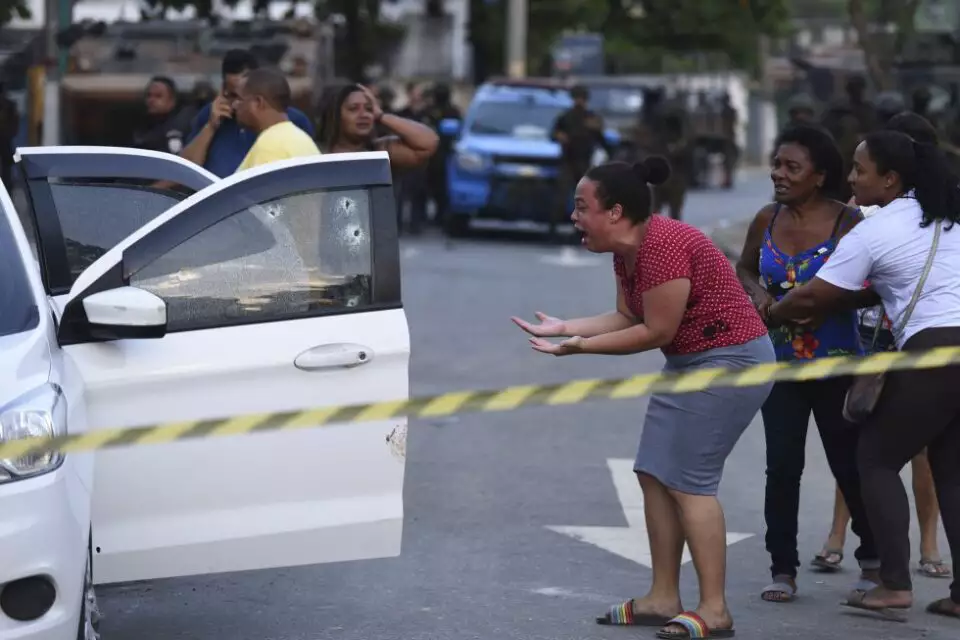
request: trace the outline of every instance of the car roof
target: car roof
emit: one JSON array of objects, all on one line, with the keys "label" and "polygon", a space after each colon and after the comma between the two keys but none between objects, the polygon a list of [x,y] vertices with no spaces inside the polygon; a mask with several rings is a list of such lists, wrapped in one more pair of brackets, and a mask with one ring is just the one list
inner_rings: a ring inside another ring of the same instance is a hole
[{"label": "car roof", "polygon": [[475,94],[474,100],[478,102],[489,102],[512,103],[530,102],[546,106],[559,106],[564,107],[572,104],[572,99],[566,85],[551,78],[525,78],[520,80],[506,79],[495,79],[487,82],[480,86]]}]

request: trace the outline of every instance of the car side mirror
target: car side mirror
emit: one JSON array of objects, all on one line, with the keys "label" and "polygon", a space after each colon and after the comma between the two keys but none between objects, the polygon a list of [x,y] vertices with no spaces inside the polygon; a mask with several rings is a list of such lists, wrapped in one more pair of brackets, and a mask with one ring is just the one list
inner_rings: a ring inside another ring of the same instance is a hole
[{"label": "car side mirror", "polygon": [[440,134],[449,137],[455,137],[459,135],[461,127],[460,119],[452,118],[448,118],[440,121],[438,129]]},{"label": "car side mirror", "polygon": [[96,293],[84,298],[82,303],[86,318],[87,331],[91,337],[108,340],[129,339],[160,338],[166,334],[167,324],[167,304],[162,298],[146,290],[130,286],[126,286]]}]

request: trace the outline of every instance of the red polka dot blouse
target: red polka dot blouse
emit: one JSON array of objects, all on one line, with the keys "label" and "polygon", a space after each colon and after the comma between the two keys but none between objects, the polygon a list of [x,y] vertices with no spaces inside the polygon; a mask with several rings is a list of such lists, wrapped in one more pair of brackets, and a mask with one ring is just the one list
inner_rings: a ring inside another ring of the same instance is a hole
[{"label": "red polka dot blouse", "polygon": [[669,281],[683,278],[691,281],[691,289],[687,308],[673,342],[662,350],[667,354],[683,354],[701,352],[715,348],[744,344],[767,334],[767,329],[737,277],[727,257],[698,229],[685,223],[655,214],[649,224],[646,236],[637,254],[635,272],[628,277],[623,258],[614,256],[614,268],[622,286],[629,309],[639,318],[643,318],[643,293]]}]

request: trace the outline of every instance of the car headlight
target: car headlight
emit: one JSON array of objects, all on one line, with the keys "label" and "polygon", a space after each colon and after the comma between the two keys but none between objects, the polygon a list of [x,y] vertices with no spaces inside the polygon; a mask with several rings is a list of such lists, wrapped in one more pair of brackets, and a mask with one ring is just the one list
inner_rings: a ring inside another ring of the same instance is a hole
[{"label": "car headlight", "polygon": [[481,155],[477,153],[468,151],[458,151],[456,155],[456,160],[458,167],[465,171],[472,172],[481,172],[487,167],[486,159]]},{"label": "car headlight", "polygon": [[[60,387],[52,384],[47,384],[23,396],[0,410],[0,443],[33,438],[49,438],[66,435],[66,400]],[[27,455],[13,459],[0,459],[0,484],[47,473],[59,467],[63,459],[61,452],[45,452]]]}]

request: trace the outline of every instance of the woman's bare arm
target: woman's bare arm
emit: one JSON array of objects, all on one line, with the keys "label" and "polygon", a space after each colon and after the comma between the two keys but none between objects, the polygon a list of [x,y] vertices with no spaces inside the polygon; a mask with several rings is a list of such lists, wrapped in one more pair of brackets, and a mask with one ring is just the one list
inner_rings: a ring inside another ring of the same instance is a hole
[{"label": "woman's bare arm", "polygon": [[638,319],[630,312],[619,277],[617,277],[617,290],[616,311],[590,317],[568,320],[564,321],[564,336],[570,337],[577,336],[588,338],[612,332],[619,331],[638,324]]},{"label": "woman's bare arm", "polygon": [[758,308],[773,301],[772,297],[760,283],[760,271],[759,264],[765,231],[769,226],[775,211],[775,204],[766,206],[758,212],[749,226],[741,253],[736,265],[736,272],[739,280],[753,302]]},{"label": "woman's bare arm", "polygon": [[439,143],[439,136],[430,128],[418,122],[397,116],[393,114],[385,114],[379,121],[396,135],[379,139],[376,144],[377,148],[387,151],[390,157],[391,164],[400,168],[414,168],[426,164],[436,151]]}]

